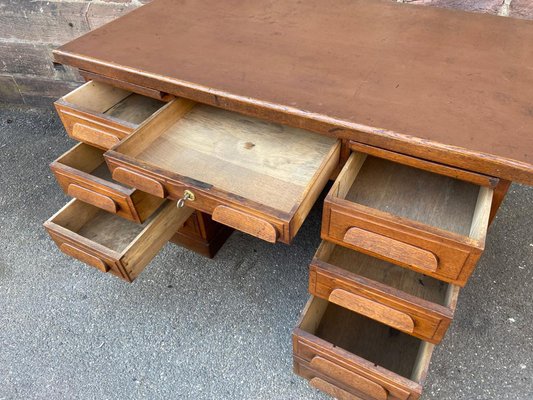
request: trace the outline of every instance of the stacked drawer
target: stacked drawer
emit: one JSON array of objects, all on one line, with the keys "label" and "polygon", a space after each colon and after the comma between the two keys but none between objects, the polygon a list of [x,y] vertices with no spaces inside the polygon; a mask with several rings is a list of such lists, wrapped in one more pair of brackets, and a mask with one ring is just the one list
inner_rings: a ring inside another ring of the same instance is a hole
[{"label": "stacked drawer", "polygon": [[310,380],[311,385],[339,399],[417,399],[420,395],[434,346],[441,341],[453,318],[460,287],[465,285],[483,251],[496,179],[356,143],[349,143],[352,152],[325,200],[322,227],[322,242],[310,266],[309,291],[312,295],[293,334],[294,368],[296,373]]},{"label": "stacked drawer", "polygon": [[[81,142],[50,165],[64,191],[75,198],[44,224],[63,253],[132,282],[168,239],[199,250],[198,240],[210,236],[227,237],[228,226],[270,242],[291,242],[328,180],[340,166],[341,140],[177,98],[166,103],[97,82],[90,82],[55,103],[68,134]],[[341,399],[415,399],[420,396],[434,346],[442,340],[453,318],[460,287],[465,285],[484,248],[496,179],[349,141],[350,154],[324,202],[322,242],[310,266],[309,290],[312,295],[293,334],[295,372],[309,380],[313,386]],[[212,256],[211,247],[199,251]]]},{"label": "stacked drawer", "polygon": [[102,83],[90,81],[56,102],[56,108],[69,136],[81,142],[54,161],[50,166],[62,190],[74,199],[45,223],[45,227],[60,249],[64,253],[104,272],[108,272],[130,282],[134,280],[165,243],[169,240],[211,257],[230,234],[232,230],[212,222],[209,216],[188,208],[177,208],[176,203],[155,196],[113,179],[104,159],[104,153],[144,124],[159,117],[169,107],[167,103]]},{"label": "stacked drawer", "polygon": [[[51,164],[62,189],[75,199],[44,224],[62,251],[105,272],[110,272],[129,281],[134,279],[168,239],[210,256],[234,228],[273,243],[280,241],[290,243],[335,169],[339,166],[340,141],[333,138],[177,98],[165,103],[98,82],[90,82],[56,102],[56,106],[69,135],[82,142]],[[202,246],[200,239],[213,238],[208,246]]]}]

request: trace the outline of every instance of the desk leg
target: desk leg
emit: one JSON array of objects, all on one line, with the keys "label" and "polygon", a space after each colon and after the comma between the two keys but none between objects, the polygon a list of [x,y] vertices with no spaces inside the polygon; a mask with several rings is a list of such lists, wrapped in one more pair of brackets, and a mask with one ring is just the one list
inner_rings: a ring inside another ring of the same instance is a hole
[{"label": "desk leg", "polygon": [[512,182],[507,180],[500,179],[500,180],[495,189],[492,203],[490,215],[489,220],[489,225],[491,224],[495,217],[499,208],[503,201],[505,197]]},{"label": "desk leg", "polygon": [[212,220],[211,215],[196,211],[185,223],[170,240],[172,242],[209,258],[213,258],[225,242],[233,232],[233,229]]}]

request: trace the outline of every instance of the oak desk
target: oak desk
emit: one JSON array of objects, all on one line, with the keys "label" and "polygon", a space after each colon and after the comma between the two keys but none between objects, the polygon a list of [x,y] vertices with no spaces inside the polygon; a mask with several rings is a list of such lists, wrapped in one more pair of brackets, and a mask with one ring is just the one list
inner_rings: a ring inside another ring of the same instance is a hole
[{"label": "oak desk", "polygon": [[51,165],[62,188],[75,199],[44,224],[64,253],[131,282],[182,224],[180,244],[203,243],[211,256],[234,228],[271,242],[290,243],[329,179],[336,179],[324,203],[322,243],[310,265],[309,290],[312,296],[293,335],[295,371],[321,390],[342,399],[418,399],[435,345],[441,341],[453,318],[460,287],[465,285],[483,251],[488,227],[512,181],[533,185],[533,22],[408,5],[379,0],[239,1],[190,1],[156,0],[55,50],[55,61],[78,68],[88,83],[55,103],[68,134],[83,142]]}]

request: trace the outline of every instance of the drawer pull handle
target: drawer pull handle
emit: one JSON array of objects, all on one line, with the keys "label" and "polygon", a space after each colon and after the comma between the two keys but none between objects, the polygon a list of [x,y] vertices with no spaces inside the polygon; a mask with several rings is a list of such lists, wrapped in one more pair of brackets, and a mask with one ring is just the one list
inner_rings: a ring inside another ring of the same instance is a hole
[{"label": "drawer pull handle", "polygon": [[438,262],[436,256],[432,253],[426,250],[395,240],[375,233],[358,228],[353,227],[348,229],[344,237],[344,241],[359,248],[384,257],[392,262],[397,261],[426,271],[435,272],[438,266]]},{"label": "drawer pull handle", "polygon": [[111,213],[117,213],[117,204],[109,197],[105,195],[95,192],[91,190],[75,184],[70,184],[68,187],[67,192],[69,196],[76,198],[82,201],[93,205]]},{"label": "drawer pull handle", "polygon": [[113,179],[127,185],[131,186],[140,190],[161,198],[166,198],[166,191],[162,184],[156,180],[143,175],[134,171],[122,167],[118,167],[113,170],[112,175]]},{"label": "drawer pull handle", "polygon": [[278,235],[277,231],[273,225],[264,220],[246,213],[231,208],[226,206],[217,206],[212,215],[212,219],[215,221],[259,238],[272,243],[276,243]]},{"label": "drawer pull handle", "polygon": [[414,331],[414,320],[407,314],[362,296],[360,296],[342,289],[334,289],[329,296],[329,301],[375,320],[382,322],[392,327],[403,331],[412,332]]},{"label": "drawer pull handle", "polygon": [[75,123],[72,130],[72,135],[74,138],[84,142],[89,142],[89,143],[104,147],[105,149],[109,149],[121,141],[117,136],[107,132],[79,123]]},{"label": "drawer pull handle", "polygon": [[315,377],[310,380],[310,385],[315,388],[327,394],[336,399],[343,400],[360,400],[362,399],[342,389],[320,378]]},{"label": "drawer pull handle", "polygon": [[108,272],[110,268],[107,264],[105,264],[102,260],[95,256],[86,252],[67,243],[60,244],[60,249],[63,253],[80,261],[96,268],[103,272]]},{"label": "drawer pull handle", "polygon": [[316,356],[312,359],[310,364],[312,368],[321,373],[332,378],[337,381],[343,384],[353,388],[377,400],[387,400],[388,396],[388,393],[384,387],[379,384],[364,377],[356,373],[350,371],[330,361],[319,356]]}]

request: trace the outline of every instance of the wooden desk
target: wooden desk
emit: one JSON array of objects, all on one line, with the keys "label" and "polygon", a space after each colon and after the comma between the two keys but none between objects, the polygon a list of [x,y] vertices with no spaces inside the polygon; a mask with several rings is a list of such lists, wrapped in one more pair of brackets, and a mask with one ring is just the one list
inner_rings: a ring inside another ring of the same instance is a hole
[{"label": "wooden desk", "polygon": [[522,183],[533,184],[533,68],[533,22],[493,16],[398,4],[379,0],[290,1],[248,2],[211,0],[192,2],[177,2],[173,0],[156,0],[123,17],[59,48],[54,53],[56,61],[116,79],[209,104],[327,134],[354,140]]},{"label": "wooden desk", "polygon": [[[399,4],[381,0],[239,1],[193,1],[157,0],[54,51],[56,61],[78,67],[90,82],[55,103],[69,135],[83,142],[51,165],[63,189],[75,199],[44,224],[63,253],[131,282],[184,222],[177,239],[184,245],[198,240],[221,245],[229,233],[206,236],[206,223],[219,233],[226,225],[271,242],[291,242],[329,178],[336,179],[323,205],[322,242],[310,266],[309,290],[312,295],[293,334],[294,370],[324,392],[342,399],[417,399],[421,393],[434,346],[441,341],[453,318],[460,289],[465,285],[483,251],[488,228],[512,181],[533,185],[533,22]],[[99,171],[105,157],[105,177]]]}]

